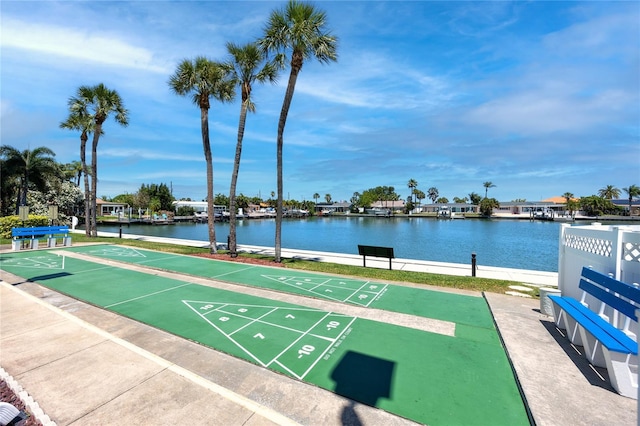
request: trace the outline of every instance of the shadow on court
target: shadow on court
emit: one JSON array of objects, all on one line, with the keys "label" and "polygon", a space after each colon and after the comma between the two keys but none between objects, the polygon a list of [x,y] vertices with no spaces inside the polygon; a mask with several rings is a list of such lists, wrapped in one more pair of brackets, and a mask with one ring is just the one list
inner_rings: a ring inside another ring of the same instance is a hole
[{"label": "shadow on court", "polygon": [[[379,398],[391,398],[391,386],[394,373],[395,362],[348,350],[339,362],[331,374],[331,378],[336,384],[334,391],[338,394],[367,405],[376,407]],[[352,401],[349,406],[344,408],[341,415],[342,424],[356,426],[363,425],[355,411],[355,405]]]}]

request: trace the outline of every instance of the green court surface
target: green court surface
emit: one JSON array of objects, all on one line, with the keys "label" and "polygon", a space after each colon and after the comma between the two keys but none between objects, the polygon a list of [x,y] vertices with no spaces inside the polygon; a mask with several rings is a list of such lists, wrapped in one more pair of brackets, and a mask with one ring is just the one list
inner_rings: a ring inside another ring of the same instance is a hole
[{"label": "green court surface", "polygon": [[[64,250],[9,253],[0,255],[0,267],[4,270],[74,297],[297,379],[305,381],[353,399],[426,424],[437,425],[509,425],[530,424],[503,348],[497,339],[480,339],[473,334],[478,327],[468,324],[454,337],[407,328],[205,286],[64,256]],[[173,269],[174,263],[194,261],[192,273],[209,268],[221,273],[243,275],[234,269],[241,265],[132,249],[149,261],[156,254],[163,268]],[[251,277],[267,281],[262,275],[289,273],[280,269],[265,268]],[[382,299],[389,296],[395,286],[387,286]],[[460,303],[452,303],[453,309],[460,309]],[[424,298],[429,298],[433,292],[427,292]],[[295,272],[298,278],[308,277]],[[463,315],[463,323],[470,318]]]},{"label": "green court surface", "polygon": [[459,295],[420,288],[392,285],[360,279],[338,277],[288,269],[214,260],[114,245],[99,245],[76,247],[68,250],[88,255],[193,275],[200,277],[276,290],[306,296],[324,299],[447,321],[475,328],[478,334],[486,335],[483,329],[495,330],[491,315],[484,299],[480,297]]}]

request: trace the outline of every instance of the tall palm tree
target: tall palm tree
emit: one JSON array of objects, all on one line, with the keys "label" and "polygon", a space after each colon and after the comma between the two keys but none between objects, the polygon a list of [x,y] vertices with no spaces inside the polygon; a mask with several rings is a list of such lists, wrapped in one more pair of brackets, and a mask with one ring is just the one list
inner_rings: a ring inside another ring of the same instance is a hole
[{"label": "tall palm tree", "polygon": [[637,185],[633,184],[634,185],[631,185],[627,188],[623,188],[623,191],[628,195],[629,209],[629,215],[631,215],[632,209],[632,202],[634,197],[639,197],[640,195],[640,189]]},{"label": "tall palm tree", "polygon": [[414,179],[410,179],[407,184],[408,188],[411,190],[410,201],[413,202],[413,198],[412,198],[414,193],[414,189],[417,188],[418,184],[416,180]]},{"label": "tall palm tree", "polygon": [[326,63],[337,60],[337,38],[329,33],[326,29],[326,14],[316,9],[314,5],[294,0],[290,0],[282,10],[273,11],[269,18],[264,37],[259,41],[259,45],[267,52],[290,53],[290,74],[278,124],[277,145],[277,187],[278,197],[276,207],[275,254],[275,262],[281,262],[281,229],[283,213],[283,191],[282,168],[283,134],[298,75],[305,59],[315,58],[322,63]]},{"label": "tall palm tree", "polygon": [[196,57],[193,61],[185,60],[179,64],[174,74],[170,77],[169,86],[177,95],[184,96],[191,94],[194,104],[200,108],[202,141],[206,164],[209,240],[211,253],[217,253],[215,230],[214,190],[213,181],[213,166],[209,130],[208,115],[211,97],[221,102],[228,102],[233,100],[235,83],[229,76],[223,65],[203,57]]},{"label": "tall palm tree", "polygon": [[619,198],[621,192],[619,189],[612,185],[607,185],[606,187],[602,188],[598,191],[598,195],[603,198],[610,200]]},{"label": "tall palm tree", "polygon": [[84,196],[85,234],[87,237],[91,236],[92,227],[91,212],[91,192],[89,182],[89,174],[86,159],[86,146],[89,136],[93,132],[94,126],[94,118],[89,114],[88,107],[88,103],[91,98],[91,89],[87,86],[83,86],[78,89],[76,96],[70,98],[68,102],[69,108],[69,115],[65,121],[60,124],[60,128],[77,131],[80,131],[80,157],[81,171],[84,176]]},{"label": "tall palm tree", "polygon": [[313,197],[315,201],[315,204],[317,204],[317,201],[320,197],[319,193],[315,193],[314,192]]},{"label": "tall palm tree", "polygon": [[103,133],[103,125],[112,113],[116,122],[124,127],[128,126],[128,113],[118,92],[107,88],[103,83],[93,86],[81,86],[78,90],[78,96],[79,104],[74,108],[85,109],[80,115],[89,115],[93,122],[93,134],[91,154],[92,155],[90,172],[91,176],[90,205],[90,219],[87,225],[91,230],[90,235],[96,238],[97,234],[96,222],[97,216],[97,205],[96,201],[97,195],[97,149],[100,138]]},{"label": "tall palm tree", "polygon": [[491,188],[496,187],[496,185],[489,181],[485,182],[484,181],[483,185],[485,189],[485,198],[487,198],[488,193],[488,189]]},{"label": "tall palm tree", "polygon": [[230,187],[230,194],[229,198],[230,206],[229,250],[231,257],[237,257],[236,218],[236,189],[241,157],[242,145],[246,121],[247,112],[255,112],[255,105],[251,99],[252,85],[255,82],[263,83],[268,81],[275,84],[279,68],[279,64],[273,61],[265,61],[265,54],[254,42],[241,46],[231,43],[227,43],[227,49],[232,58],[229,62],[224,65],[234,82],[239,86],[241,95],[241,104],[234,164]]},{"label": "tall palm tree", "polygon": [[30,186],[33,186],[41,192],[46,192],[47,188],[47,183],[53,179],[60,177],[60,170],[58,165],[54,159],[55,153],[50,149],[46,147],[39,147],[29,151],[29,149],[21,151],[11,146],[5,145],[0,146],[0,156],[4,159],[3,164],[3,178],[9,178],[13,176],[19,180],[19,184],[16,203],[16,213],[18,213],[19,206],[27,206],[27,194]]}]

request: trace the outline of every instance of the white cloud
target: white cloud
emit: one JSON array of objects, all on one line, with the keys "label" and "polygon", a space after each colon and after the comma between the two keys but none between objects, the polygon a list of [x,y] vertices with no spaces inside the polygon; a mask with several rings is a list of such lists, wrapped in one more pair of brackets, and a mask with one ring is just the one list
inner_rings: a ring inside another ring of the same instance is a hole
[{"label": "white cloud", "polygon": [[40,54],[45,54],[120,67],[140,69],[156,73],[168,74],[170,70],[155,60],[152,52],[145,48],[133,45],[111,34],[101,32],[93,33],[89,31],[46,24],[32,23],[10,18],[2,18],[2,48],[13,48]]}]

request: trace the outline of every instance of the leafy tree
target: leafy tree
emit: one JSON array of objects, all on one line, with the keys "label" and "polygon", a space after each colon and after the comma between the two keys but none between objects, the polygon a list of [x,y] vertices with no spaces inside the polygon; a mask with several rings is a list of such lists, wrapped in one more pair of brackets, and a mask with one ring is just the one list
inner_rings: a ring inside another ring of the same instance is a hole
[{"label": "leafy tree", "polygon": [[220,193],[219,193],[217,194],[216,194],[214,199],[213,201],[215,205],[220,206],[224,206],[228,208],[230,205],[230,201],[228,196],[224,194]]},{"label": "leafy tree", "polygon": [[598,195],[603,198],[610,200],[614,199],[618,199],[621,193],[619,189],[612,185],[607,185],[606,187],[602,188],[598,191]]},{"label": "leafy tree", "polygon": [[274,61],[265,61],[265,55],[254,42],[241,46],[231,43],[227,43],[227,49],[232,59],[224,65],[233,80],[240,90],[241,100],[237,139],[233,171],[230,186],[230,208],[229,250],[231,257],[237,257],[236,246],[236,189],[241,157],[243,139],[246,122],[247,112],[255,112],[255,105],[252,100],[251,95],[253,83],[276,82],[279,65]]},{"label": "leafy tree", "polygon": [[46,147],[39,147],[32,150],[26,150],[20,151],[13,147],[6,145],[0,146],[0,156],[3,160],[2,179],[7,181],[2,187],[11,188],[10,182],[18,183],[16,194],[16,215],[18,212],[18,206],[27,206],[27,194],[30,187],[36,188],[38,191],[47,192],[47,184],[49,180],[59,180],[61,176],[61,172],[60,168],[54,159],[55,153],[50,149]]},{"label": "leafy tree", "polygon": [[432,187],[428,189],[427,194],[428,198],[432,200],[433,203],[435,203],[439,195],[439,192],[437,188],[436,187]]},{"label": "leafy tree", "polygon": [[500,205],[498,201],[494,198],[486,198],[485,196],[485,198],[481,200],[479,207],[481,214],[484,216],[490,217],[493,213],[493,210],[500,207]]},{"label": "leafy tree", "polygon": [[316,204],[317,204],[317,200],[321,197],[320,196],[318,193],[314,193],[313,196],[314,199]]},{"label": "leafy tree", "polygon": [[448,198],[444,197],[439,197],[436,201],[436,203],[444,204],[449,203],[449,202]]},{"label": "leafy tree", "polygon": [[469,194],[469,199],[472,205],[479,205],[481,200],[482,199],[480,195],[474,192],[473,192]]},{"label": "leafy tree", "polygon": [[570,204],[568,203],[574,198],[574,194],[570,192],[566,192],[561,196],[566,199],[565,200],[566,204]]},{"label": "leafy tree", "polygon": [[600,216],[604,214],[617,213],[617,208],[611,201],[596,195],[585,197],[580,197],[580,206],[586,215],[591,216]]},{"label": "leafy tree", "polygon": [[275,254],[275,262],[281,262],[281,229],[283,213],[283,187],[282,168],[283,134],[298,75],[305,59],[316,58],[319,62],[324,63],[337,60],[337,39],[326,30],[326,14],[316,9],[313,5],[295,0],[290,0],[284,8],[280,10],[273,11],[267,24],[264,36],[259,42],[260,46],[267,52],[276,52],[280,54],[290,53],[290,75],[278,123],[277,146],[277,187],[278,197],[276,207]]},{"label": "leafy tree", "polygon": [[200,118],[203,147],[206,164],[207,193],[208,209],[208,229],[210,249],[210,253],[217,253],[214,219],[214,192],[213,167],[209,129],[209,113],[211,97],[221,102],[227,102],[233,100],[235,82],[228,77],[225,67],[204,57],[197,57],[193,61],[185,60],[179,64],[175,73],[170,77],[169,85],[175,94],[182,96],[192,95],[193,102],[200,110]]},{"label": "leafy tree", "polygon": [[156,199],[159,204],[156,211],[167,210],[173,210],[173,202],[175,199],[171,193],[171,191],[167,185],[163,183],[159,184],[150,184],[148,185],[142,184],[138,191],[143,192],[147,194],[149,200]]},{"label": "leafy tree", "polygon": [[483,185],[485,189],[485,198],[487,198],[488,190],[490,188],[496,187],[496,185],[489,181],[485,182],[484,181]]},{"label": "leafy tree", "polygon": [[326,193],[324,198],[325,198],[326,203],[331,203],[332,198],[331,195],[331,194]]},{"label": "leafy tree", "polygon": [[407,199],[407,200],[404,207],[404,212],[405,214],[409,214],[414,208],[414,206],[411,195]]},{"label": "leafy tree", "polygon": [[460,197],[453,197],[454,203],[466,203],[469,199],[468,197],[458,198]]},{"label": "leafy tree", "polygon": [[632,209],[632,204],[633,198],[640,197],[640,189],[637,185],[633,184],[626,188],[623,188],[623,190],[627,195],[628,197],[629,215],[631,215]]}]

